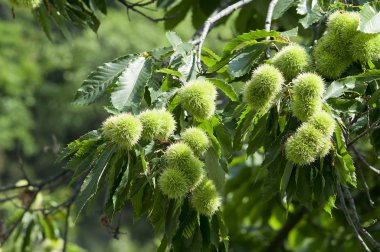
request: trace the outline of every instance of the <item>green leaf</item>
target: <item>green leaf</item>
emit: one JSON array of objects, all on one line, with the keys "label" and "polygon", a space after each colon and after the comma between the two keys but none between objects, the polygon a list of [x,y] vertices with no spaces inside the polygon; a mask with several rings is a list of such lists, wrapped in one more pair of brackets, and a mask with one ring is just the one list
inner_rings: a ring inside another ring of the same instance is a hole
[{"label": "green leaf", "polygon": [[346,148],[346,145],[342,130],[341,129],[338,124],[337,124],[335,128],[335,136],[337,145],[336,156],[336,166],[340,182],[345,185],[348,183],[355,187],[357,186],[356,174],[355,173],[355,167],[352,158],[348,152]]},{"label": "green leaf", "polygon": [[174,50],[174,51],[178,53],[184,57],[187,55],[188,55],[192,48],[192,46],[190,43],[184,42],[182,40],[177,34],[177,33],[170,31],[171,32],[167,32],[166,35],[167,38],[171,44]]},{"label": "green leaf", "polygon": [[101,185],[102,179],[105,175],[105,171],[107,167],[108,162],[114,153],[116,148],[116,147],[107,147],[100,155],[97,159],[95,163],[94,167],[86,177],[82,185],[79,193],[76,200],[77,203],[80,208],[78,212],[78,216],[85,206],[94,196],[98,191]]},{"label": "green leaf", "polygon": [[280,18],[296,1],[294,0],[278,0],[278,1],[275,6],[273,12],[272,20],[275,20]]},{"label": "green leaf", "polygon": [[248,73],[251,69],[254,64],[258,63],[258,62],[261,58],[261,57],[265,52],[267,45],[262,43],[257,43],[257,44],[244,48],[237,56],[230,61],[228,65],[230,70],[233,77],[240,77]]},{"label": "green leaf", "polygon": [[166,215],[165,230],[165,234],[169,242],[173,238],[177,230],[179,223],[179,217],[181,212],[181,208],[179,204],[174,200],[170,200],[169,206]]},{"label": "green leaf", "polygon": [[267,37],[276,37],[282,35],[278,32],[274,31],[256,30],[255,31],[251,31],[247,33],[244,33],[231,40],[230,42],[225,45],[223,55],[229,54],[230,53],[235,50],[240,49],[245,46],[250,45],[256,44],[257,43],[256,39],[263,39]]},{"label": "green leaf", "polygon": [[106,15],[107,13],[107,7],[106,0],[93,0],[93,1],[98,9],[104,14]]},{"label": "green leaf", "polygon": [[252,123],[253,128],[251,133],[249,137],[249,142],[247,150],[247,155],[250,155],[257,151],[257,149],[261,147],[264,143],[264,141],[269,135],[267,131],[267,116],[263,116],[259,118],[255,118],[254,122]]},{"label": "green leaf", "polygon": [[127,107],[131,107],[133,111],[138,108],[143,97],[145,87],[149,82],[151,78],[152,74],[152,59],[150,58],[138,57],[129,63],[127,67],[120,77],[117,85],[115,89],[111,95],[111,100],[112,104],[116,109],[121,110]]},{"label": "green leaf", "polygon": [[82,85],[78,90],[75,97],[74,103],[82,105],[87,105],[92,103],[104,94],[109,86],[115,83],[118,78],[125,69],[130,63],[133,60],[139,56],[136,54],[133,54],[125,56],[116,59],[110,62],[104,64],[100,66],[93,72],[89,75]]},{"label": "green leaf", "polygon": [[380,13],[376,11],[377,10],[368,3],[367,3],[365,4],[364,4],[360,12],[360,16],[359,27],[358,26],[359,31],[361,31],[365,33],[379,33],[380,31]]},{"label": "green leaf", "polygon": [[298,26],[292,29],[287,31],[281,32],[281,36],[286,37],[294,37],[298,36]]},{"label": "green leaf", "polygon": [[156,72],[168,74],[181,78],[182,78],[182,74],[177,71],[171,69],[165,68],[164,69],[160,69],[156,71]]},{"label": "green leaf", "polygon": [[248,131],[252,126],[252,122],[255,118],[257,114],[255,111],[251,110],[251,108],[247,107],[243,113],[241,115],[237,124],[236,132],[235,132],[233,145],[234,149],[240,149],[243,142]]},{"label": "green leaf", "polygon": [[207,79],[211,82],[227,96],[232,101],[238,101],[239,99],[237,94],[236,93],[236,92],[231,85],[227,83],[223,80],[219,79]]},{"label": "green leaf", "polygon": [[332,195],[328,198],[328,200],[326,204],[325,203],[324,210],[331,215],[329,216],[332,217],[332,213],[331,213],[333,208],[335,208],[336,194]]},{"label": "green leaf", "polygon": [[213,148],[209,148],[205,154],[205,168],[207,172],[208,176],[214,183],[216,187],[219,192],[222,192],[224,187],[225,181],[225,172],[220,164],[217,153],[216,152]]},{"label": "green leaf", "polygon": [[128,161],[124,170],[120,183],[116,189],[114,195],[113,193],[112,199],[114,211],[115,212],[121,209],[129,198],[129,190],[131,183],[133,168],[132,163],[133,163],[132,159],[132,155],[128,152]]},{"label": "green leaf", "polygon": [[79,138],[68,144],[61,152],[58,156],[56,160],[56,162],[60,162],[67,158],[75,153],[76,153],[80,152],[81,156],[85,154],[86,154],[87,150],[100,139],[100,135],[98,131],[97,130],[93,130],[83,135]]},{"label": "green leaf", "polygon": [[367,87],[367,82],[368,82],[380,79],[380,70],[372,70],[365,73],[354,76],[351,76],[333,81],[327,88],[324,96],[324,100],[327,100],[331,98],[335,98],[340,96],[347,92],[355,93],[359,94],[364,94]]},{"label": "green leaf", "polygon": [[281,181],[280,188],[282,195],[284,195],[286,191],[293,169],[294,165],[291,161],[288,161],[286,164],[283,175]]},{"label": "green leaf", "polygon": [[323,17],[321,13],[321,8],[318,2],[319,1],[309,0],[300,0],[297,6],[297,13],[301,15],[306,15],[305,17],[299,20],[299,23],[301,23],[305,29],[309,27],[314,23],[318,21]]}]

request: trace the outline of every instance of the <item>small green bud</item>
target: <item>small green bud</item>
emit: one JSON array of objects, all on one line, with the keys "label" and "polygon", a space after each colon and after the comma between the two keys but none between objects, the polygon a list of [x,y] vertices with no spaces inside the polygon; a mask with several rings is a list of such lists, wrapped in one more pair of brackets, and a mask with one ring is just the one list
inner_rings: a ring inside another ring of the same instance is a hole
[{"label": "small green bud", "polygon": [[102,134],[105,139],[123,148],[129,149],[138,142],[142,132],[142,125],[139,119],[131,114],[127,113],[123,113],[115,116],[110,117],[103,122],[102,130]]},{"label": "small green bud", "polygon": [[[328,33],[332,33],[337,36],[338,36],[341,42],[349,41],[358,33],[357,29],[359,24],[359,14],[356,12],[341,12],[337,11],[330,15],[327,23],[328,29]],[[336,47],[339,47],[339,44],[337,44]]]},{"label": "small green bud", "polygon": [[189,182],[186,178],[182,171],[179,170],[174,168],[168,168],[164,170],[159,178],[158,184],[162,192],[170,198],[174,198],[175,199],[183,197],[189,192],[190,188]]},{"label": "small green bud", "polygon": [[309,123],[305,123],[300,126],[295,134],[289,138],[285,144],[285,150],[287,159],[298,165],[306,165],[311,163],[315,161],[317,157],[321,154],[321,152],[325,146],[327,141],[329,141],[329,138],[325,136],[318,130]]},{"label": "small green bud", "polygon": [[168,112],[163,110],[154,109],[152,110],[147,110],[143,112],[139,115],[139,118],[142,123],[143,127],[142,138],[146,140],[154,140],[165,139],[171,134],[172,134],[175,129],[175,121],[172,115]]},{"label": "small green bud", "polygon": [[291,81],[294,78],[299,74],[306,71],[310,70],[312,63],[310,55],[307,52],[302,46],[296,44],[292,44],[282,48],[280,52],[275,55],[271,61],[274,66],[281,71],[287,81]]},{"label": "small green bud", "polygon": [[252,80],[248,81],[245,87],[243,95],[243,100],[255,109],[259,110],[265,108],[271,104],[275,98],[277,94],[281,91],[282,86],[284,82],[284,79],[280,71],[275,67],[271,65],[262,65],[255,70],[252,75]]},{"label": "small green bud", "polygon": [[179,142],[180,143],[176,143],[169,146],[165,153],[165,158],[167,162],[169,167],[180,168],[185,166],[189,166],[192,161],[194,157],[193,151],[191,149],[187,144]]},{"label": "small green bud", "polygon": [[207,179],[204,179],[194,190],[192,193],[191,202],[192,205],[196,211],[203,215],[210,216],[220,207],[221,203],[221,199],[219,196],[214,184],[211,180]]},{"label": "small green bud", "polygon": [[17,7],[27,8],[31,8],[33,9],[38,7],[42,4],[42,0],[10,0],[11,4]]},{"label": "small green bud", "polygon": [[215,86],[210,82],[206,80],[196,80],[188,83],[180,90],[178,94],[179,94],[180,102],[183,108],[196,117],[203,119],[210,118],[214,114],[215,110],[215,103],[217,92]]},{"label": "small green bud", "polygon": [[380,34],[370,34],[360,33],[353,37],[353,38],[350,45],[350,51],[354,60],[359,61],[362,63],[365,63],[370,60],[374,61],[380,59]]},{"label": "small green bud", "polygon": [[324,82],[321,77],[315,74],[311,73],[305,73],[300,75],[295,79],[293,81],[294,85],[292,89],[293,93],[292,100],[292,109],[294,116],[303,121],[307,120],[311,116],[321,110],[322,104],[321,98],[322,98],[324,91]]},{"label": "small green bud", "polygon": [[321,131],[322,133],[323,134],[327,136],[332,136],[333,132],[334,134],[335,126],[335,122],[332,116],[326,112],[322,111],[322,112],[314,114],[309,120],[308,122],[316,128],[316,129]]},{"label": "small green bud", "polygon": [[185,143],[189,145],[193,151],[195,155],[199,156],[203,154],[207,149],[209,145],[209,140],[206,133],[202,130],[198,128],[189,128],[181,134],[181,140]]}]

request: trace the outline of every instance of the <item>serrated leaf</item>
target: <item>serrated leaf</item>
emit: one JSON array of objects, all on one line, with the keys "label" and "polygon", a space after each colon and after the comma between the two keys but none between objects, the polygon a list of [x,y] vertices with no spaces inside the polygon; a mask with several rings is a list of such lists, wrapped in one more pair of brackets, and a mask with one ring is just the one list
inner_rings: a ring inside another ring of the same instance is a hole
[{"label": "serrated leaf", "polygon": [[286,164],[283,175],[281,179],[280,189],[283,196],[285,194],[290,178],[293,170],[294,164],[290,161],[289,160]]},{"label": "serrated leaf", "polygon": [[118,82],[117,86],[111,95],[111,100],[112,104],[116,109],[121,110],[125,109],[127,107],[134,109],[138,108],[143,97],[145,87],[149,82],[151,78],[152,74],[152,59],[148,58],[148,59],[140,56],[129,63],[125,70],[121,75]]},{"label": "serrated leaf", "polygon": [[273,12],[272,20],[275,20],[281,17],[296,1],[294,0],[278,0],[278,1],[275,6]]},{"label": "serrated leaf", "polygon": [[301,15],[306,15],[305,17],[299,20],[299,24],[300,22],[302,24],[304,28],[307,28],[314,23],[318,21],[323,17],[320,11],[321,11],[321,7],[319,5],[318,1],[314,0],[300,0],[297,6],[297,13]]},{"label": "serrated leaf", "polygon": [[173,75],[180,78],[182,77],[182,74],[177,71],[171,69],[165,68],[161,69],[160,69],[156,71],[156,72],[168,74]]},{"label": "serrated leaf", "polygon": [[174,51],[178,53],[184,57],[191,51],[192,47],[193,46],[189,43],[181,41],[183,40],[174,32],[170,31],[166,33],[166,36],[169,41],[171,44],[174,50]]},{"label": "serrated leaf", "polygon": [[82,185],[79,193],[77,197],[76,201],[80,209],[77,216],[78,216],[86,205],[93,197],[98,191],[107,166],[108,162],[112,156],[115,151],[115,147],[108,147],[102,152],[98,158],[93,168],[90,172],[86,177]]},{"label": "serrated leaf", "polygon": [[218,191],[221,192],[223,191],[225,182],[225,172],[219,162],[218,156],[216,152],[213,148],[209,148],[205,154],[205,168],[207,172],[208,176],[214,183]]},{"label": "serrated leaf", "polygon": [[223,55],[225,55],[235,50],[240,49],[244,46],[252,45],[257,43],[256,39],[263,39],[267,37],[277,37],[281,35],[279,32],[274,31],[256,30],[255,31],[251,31],[247,33],[242,34],[233,39],[228,43],[225,45]]},{"label": "serrated leaf", "polygon": [[237,94],[231,85],[227,83],[223,80],[219,79],[207,79],[211,82],[227,96],[232,101],[237,101],[239,100]]},{"label": "serrated leaf", "polygon": [[338,124],[337,124],[335,128],[335,136],[337,145],[337,149],[335,154],[336,156],[336,166],[339,177],[340,182],[345,185],[348,183],[355,187],[357,186],[356,174],[355,173],[355,167],[352,158],[348,152],[346,148],[346,145],[343,133],[341,129]]},{"label": "serrated leaf", "polygon": [[376,11],[377,10],[368,3],[365,3],[359,14],[360,18],[358,30],[363,32],[366,33],[379,33],[380,31],[380,13]]},{"label": "serrated leaf", "polygon": [[267,47],[267,44],[258,43],[257,44],[244,48],[235,58],[230,61],[228,65],[231,72],[231,75],[236,78],[242,76],[246,74],[251,70],[252,66],[260,60],[262,55],[264,54]]},{"label": "serrated leaf", "polygon": [[87,105],[92,103],[102,96],[106,91],[109,86],[115,83],[117,79],[133,59],[139,56],[136,54],[130,54],[132,55],[123,56],[112,61],[104,64],[100,66],[88,76],[86,80],[82,84],[78,90],[75,97],[74,103],[82,105]]},{"label": "serrated leaf", "polygon": [[298,36],[298,26],[292,29],[287,31],[281,32],[281,36],[286,37],[293,37]]},{"label": "serrated leaf", "polygon": [[367,86],[367,82],[369,82],[380,79],[380,71],[378,70],[372,70],[365,73],[360,74],[355,76],[351,76],[334,81],[330,84],[326,90],[324,97],[324,100],[327,100],[331,98],[335,98],[340,96],[344,94],[346,92],[352,92],[360,94],[363,94],[366,90]]},{"label": "serrated leaf", "polygon": [[131,183],[133,168],[134,167],[131,167],[132,162],[132,158],[129,152],[128,153],[128,160],[126,164],[122,178],[112,197],[113,206],[114,212],[115,212],[121,209],[128,199],[129,195],[129,190]]},{"label": "serrated leaf", "polygon": [[326,204],[325,205],[323,209],[328,213],[329,213],[330,217],[332,217],[332,213],[331,213],[333,208],[335,208],[336,195],[334,194],[335,195],[331,195],[328,199]]}]

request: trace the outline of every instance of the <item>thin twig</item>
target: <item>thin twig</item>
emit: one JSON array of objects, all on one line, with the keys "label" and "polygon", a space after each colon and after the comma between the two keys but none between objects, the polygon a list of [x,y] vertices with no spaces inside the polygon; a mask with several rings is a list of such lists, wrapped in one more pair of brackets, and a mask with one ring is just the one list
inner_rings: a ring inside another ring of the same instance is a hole
[{"label": "thin twig", "polygon": [[1,243],[1,245],[2,247],[9,238],[14,231],[21,222],[26,213],[28,212],[35,200],[38,193],[40,189],[40,188],[36,191],[35,191],[32,197],[24,209],[24,210],[21,215],[14,223],[8,231],[4,235],[2,238]]},{"label": "thin twig", "polygon": [[363,239],[360,235],[351,217],[346,205],[345,200],[341,187],[340,183],[338,181],[337,185],[338,199],[339,197],[341,207],[348,223],[353,231],[356,237],[365,250],[365,251],[369,252],[371,251]]},{"label": "thin twig", "polygon": [[362,168],[359,168],[358,170],[363,183],[363,185],[365,189],[366,193],[370,206],[374,207],[374,202],[371,197],[369,188],[364,175]]},{"label": "thin twig", "polygon": [[48,184],[53,182],[59,178],[71,172],[70,170],[63,170],[58,173],[38,183],[33,183],[31,182],[27,184],[21,185],[11,185],[0,187],[0,192],[18,189],[21,189],[29,187],[44,187]]},{"label": "thin twig", "polygon": [[380,126],[378,125],[380,122],[380,118],[377,120],[364,131],[357,136],[353,139],[348,142],[347,145],[347,146],[351,146],[352,145],[357,141],[366,135],[370,133],[371,133],[371,131],[378,128]]},{"label": "thin twig", "polygon": [[[275,7],[278,1],[279,0],[271,0],[271,1],[268,6],[268,9],[266,17],[265,25],[265,29],[268,33],[271,29],[271,25],[273,13]],[[266,52],[266,58],[269,59],[270,57],[270,48],[268,48],[268,50]],[[266,41],[270,41],[270,36],[266,37]]]},{"label": "thin twig", "polygon": [[16,195],[8,197],[0,198],[0,203],[2,203],[10,201],[19,197],[19,195]]},{"label": "thin twig", "polygon": [[232,13],[238,9],[254,1],[252,0],[241,0],[237,2],[210,16],[206,21],[203,27],[199,40],[197,47],[198,47],[197,58],[197,65],[200,72],[203,72],[201,64],[201,59],[202,47],[205,40],[208,34],[212,27],[216,22]]},{"label": "thin twig", "polygon": [[155,18],[151,17],[138,9],[135,7],[141,7],[141,5],[132,4],[125,0],[118,0],[118,2],[119,2],[127,8],[127,10],[131,10],[139,14],[149,20],[153,22],[160,22],[174,17],[177,15],[169,16],[170,17]]},{"label": "thin twig", "polygon": [[376,251],[380,251],[380,247],[379,244],[369,233],[361,224],[360,221],[356,208],[354,200],[350,192],[347,187],[343,186],[341,186],[343,189],[344,194],[346,199],[347,199],[349,204],[352,211],[353,219],[355,225],[359,230],[367,239],[376,250]]},{"label": "thin twig", "polygon": [[70,215],[71,204],[67,206],[67,209],[65,219],[65,223],[63,239],[64,241],[62,252],[66,252],[67,248],[68,240],[69,221]]},{"label": "thin twig", "polygon": [[[195,45],[198,44],[199,44],[199,38],[201,35],[203,31],[205,24],[205,22],[193,35],[190,41],[189,42]],[[223,9],[227,7],[233,0],[225,0],[221,2],[218,7],[216,7],[214,11],[208,16],[210,17],[215,15],[218,13]],[[212,27],[211,25],[211,27],[210,30]]]},{"label": "thin twig", "polygon": [[378,175],[380,175],[380,170],[377,169],[368,163],[362,155],[356,148],[357,147],[351,146],[350,149],[352,149],[357,157],[361,163],[365,165],[365,167],[369,168],[371,170],[377,174]]}]

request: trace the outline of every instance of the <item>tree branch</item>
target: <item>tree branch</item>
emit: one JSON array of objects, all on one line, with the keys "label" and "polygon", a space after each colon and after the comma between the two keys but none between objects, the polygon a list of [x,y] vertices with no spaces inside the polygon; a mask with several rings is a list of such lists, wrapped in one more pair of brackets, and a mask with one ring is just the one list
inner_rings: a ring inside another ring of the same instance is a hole
[{"label": "tree branch", "polygon": [[351,146],[357,141],[366,135],[370,133],[371,133],[371,131],[378,128],[380,126],[378,125],[380,122],[380,118],[377,120],[364,131],[358,135],[352,140],[350,140],[347,144],[347,146]]},{"label": "tree branch", "polygon": [[367,197],[370,205],[371,206],[373,207],[374,206],[374,202],[371,197],[370,190],[366,181],[362,168],[358,169],[358,170],[363,183],[364,188],[366,192]]},{"label": "tree branch", "polygon": [[201,34],[199,40],[195,43],[197,43],[197,65],[200,72],[203,72],[201,64],[201,59],[202,47],[205,40],[210,30],[211,30],[213,25],[221,19],[229,15],[238,9],[254,1],[252,0],[241,0],[231,5],[216,13],[213,13],[206,21],[204,25],[200,34]]},{"label": "tree branch", "polygon": [[376,251],[380,251],[380,247],[379,244],[369,233],[361,224],[360,221],[356,208],[354,200],[350,192],[347,187],[343,186],[340,186],[343,188],[343,192],[346,199],[347,199],[350,206],[353,217],[353,220],[356,227],[367,239],[376,250]]},{"label": "tree branch", "polygon": [[67,207],[67,209],[65,219],[64,235],[63,238],[64,242],[62,252],[66,252],[67,251],[68,235],[69,223],[70,213],[71,205],[70,203]]},{"label": "tree branch", "polygon": [[371,251],[363,239],[360,235],[351,217],[346,205],[345,200],[341,187],[340,182],[337,183],[337,187],[338,197],[340,202],[341,208],[345,216],[347,221],[354,233],[356,237],[365,250],[365,251],[369,252]]},{"label": "tree branch", "polygon": [[41,188],[53,182],[71,172],[70,170],[63,170],[58,173],[49,177],[42,181],[37,183],[34,183],[30,182],[24,185],[9,185],[1,187],[0,188],[0,192],[8,191],[12,190],[21,189],[29,187],[37,187],[37,188],[41,187]]},{"label": "tree branch", "polygon": [[357,147],[351,146],[350,149],[352,149],[359,160],[363,165],[364,163],[364,166],[368,168],[372,171],[376,173],[378,175],[380,175],[380,170],[377,169],[369,164],[362,155],[356,148]]},{"label": "tree branch", "polygon": [[[265,30],[269,32],[271,29],[271,25],[273,13],[275,7],[278,1],[279,0],[271,0],[271,1],[268,6],[268,9],[266,17],[265,26]],[[266,58],[269,59],[270,57],[270,50],[268,47],[268,50],[266,52]],[[269,41],[270,39],[269,35],[267,38],[266,36],[266,41]]]},{"label": "tree branch", "polygon": [[138,9],[136,8],[138,7],[142,7],[146,5],[150,4],[155,1],[148,1],[144,3],[129,3],[128,1],[124,0],[118,0],[118,2],[119,2],[127,8],[127,10],[131,10],[139,14],[149,20],[153,22],[159,22],[175,17],[175,15],[173,16],[168,17],[156,18],[151,17]]},{"label": "tree branch", "polygon": [[5,242],[6,242],[17,227],[21,222],[26,213],[28,212],[32,205],[40,189],[36,190],[38,191],[35,191],[32,197],[26,206],[20,217],[16,220],[9,230],[10,231],[6,232],[2,238],[1,242],[1,246],[3,246]]}]

